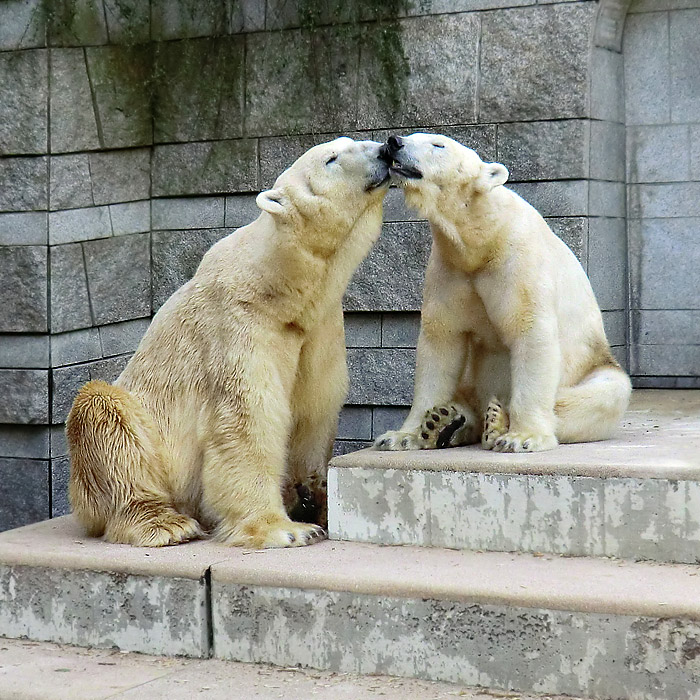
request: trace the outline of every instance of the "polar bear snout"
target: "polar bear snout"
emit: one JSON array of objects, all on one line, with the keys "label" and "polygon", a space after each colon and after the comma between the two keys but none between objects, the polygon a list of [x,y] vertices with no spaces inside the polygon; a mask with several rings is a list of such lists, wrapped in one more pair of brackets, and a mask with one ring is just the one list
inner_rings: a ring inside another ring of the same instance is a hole
[{"label": "polar bear snout", "polygon": [[380,158],[389,165],[389,170],[394,179],[401,181],[408,179],[421,179],[423,174],[415,157],[405,147],[405,141],[400,137],[391,135],[387,140],[380,150]]}]

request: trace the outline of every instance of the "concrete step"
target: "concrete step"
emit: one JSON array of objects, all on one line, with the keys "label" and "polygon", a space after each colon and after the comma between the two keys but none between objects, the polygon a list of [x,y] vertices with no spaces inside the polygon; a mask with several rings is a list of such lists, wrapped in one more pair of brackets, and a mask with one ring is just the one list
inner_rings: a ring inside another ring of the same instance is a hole
[{"label": "concrete step", "polygon": [[71,517],[67,517],[0,534],[0,632],[2,636],[170,655],[204,657],[366,674],[385,674],[503,689],[609,699],[662,700],[697,700],[700,681],[700,568],[692,566],[601,559],[472,552],[416,547],[385,547],[371,544],[327,541],[307,548],[254,552],[199,542],[162,549],[139,549],[87,539]]},{"label": "concrete step", "polygon": [[584,556],[607,556],[664,562],[697,563],[700,559],[700,390],[636,390],[617,439],[603,442],[560,446],[553,451],[526,455],[493,453],[477,446],[430,451],[384,452],[365,450],[332,459],[329,475],[329,527],[331,538],[392,545],[403,544],[489,551],[522,551]]}]

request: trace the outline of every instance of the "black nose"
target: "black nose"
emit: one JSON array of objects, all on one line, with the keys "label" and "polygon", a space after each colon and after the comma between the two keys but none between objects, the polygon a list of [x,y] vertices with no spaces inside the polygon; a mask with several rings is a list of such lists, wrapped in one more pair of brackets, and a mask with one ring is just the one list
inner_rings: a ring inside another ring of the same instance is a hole
[{"label": "black nose", "polygon": [[380,147],[379,152],[379,158],[390,165],[392,164],[398,151],[403,147],[403,142],[401,138],[392,135],[388,138],[387,142]]}]

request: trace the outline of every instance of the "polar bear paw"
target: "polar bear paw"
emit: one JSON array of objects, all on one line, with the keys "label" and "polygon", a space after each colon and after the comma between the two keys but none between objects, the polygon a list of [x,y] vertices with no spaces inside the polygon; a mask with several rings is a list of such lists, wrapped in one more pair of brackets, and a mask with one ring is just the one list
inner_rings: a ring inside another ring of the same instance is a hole
[{"label": "polar bear paw", "polygon": [[286,517],[271,516],[255,518],[251,517],[233,527],[229,526],[225,523],[220,523],[215,533],[215,539],[227,544],[256,549],[298,547],[316,543],[326,538],[326,532],[319,526],[314,524],[295,522]]},{"label": "polar bear paw", "polygon": [[426,448],[435,448],[439,449],[470,444],[476,441],[475,430],[475,424],[472,412],[468,409],[456,404],[452,404],[444,406],[435,406],[427,411],[421,424],[420,437],[427,443]]},{"label": "polar bear paw", "polygon": [[550,450],[557,446],[558,442],[556,438],[553,434],[544,434],[540,435],[532,433],[522,432],[507,432],[495,440],[493,447],[493,451],[510,453],[529,452],[534,452]]},{"label": "polar bear paw", "polygon": [[482,445],[485,449],[493,449],[497,440],[507,433],[509,426],[509,419],[508,415],[497,398],[493,397],[489,402],[484,418],[484,425],[481,439]]},{"label": "polar bear paw", "polygon": [[388,431],[376,439],[374,444],[374,448],[379,451],[403,451],[425,449],[427,448],[426,442],[419,436],[413,433],[398,431]]}]

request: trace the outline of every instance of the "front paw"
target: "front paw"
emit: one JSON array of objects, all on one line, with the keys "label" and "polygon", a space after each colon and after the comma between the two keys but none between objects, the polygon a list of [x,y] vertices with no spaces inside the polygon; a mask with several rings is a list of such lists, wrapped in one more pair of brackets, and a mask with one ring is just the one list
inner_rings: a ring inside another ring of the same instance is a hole
[{"label": "front paw", "polygon": [[403,451],[424,449],[425,445],[425,441],[418,436],[412,433],[397,431],[388,431],[375,440],[374,448],[379,451]]},{"label": "front paw", "polygon": [[551,450],[559,444],[554,434],[537,434],[525,432],[507,432],[495,440],[492,449],[497,452],[515,453],[528,452],[535,452]]}]

